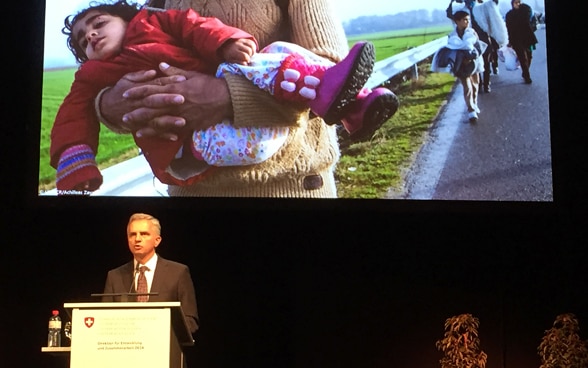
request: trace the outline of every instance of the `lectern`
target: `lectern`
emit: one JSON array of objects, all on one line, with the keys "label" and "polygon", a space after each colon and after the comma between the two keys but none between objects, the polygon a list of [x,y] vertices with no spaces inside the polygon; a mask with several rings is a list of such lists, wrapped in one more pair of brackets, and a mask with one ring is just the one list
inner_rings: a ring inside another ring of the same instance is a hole
[{"label": "lectern", "polygon": [[71,314],[72,334],[70,356],[70,368],[127,368],[131,366],[150,368],[184,368],[183,347],[195,345],[179,302],[115,302],[113,303],[65,303],[64,308]]}]

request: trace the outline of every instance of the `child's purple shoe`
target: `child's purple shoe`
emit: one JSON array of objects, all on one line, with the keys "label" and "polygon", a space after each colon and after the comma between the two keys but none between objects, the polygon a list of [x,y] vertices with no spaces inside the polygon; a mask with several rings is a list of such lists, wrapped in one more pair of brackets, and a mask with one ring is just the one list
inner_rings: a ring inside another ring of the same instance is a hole
[{"label": "child's purple shoe", "polygon": [[396,95],[388,89],[380,87],[373,90],[365,88],[357,95],[356,101],[351,104],[346,114],[342,119],[342,123],[352,140],[363,140],[371,137],[378,128],[395,114],[399,106],[399,101]]},{"label": "child's purple shoe", "polygon": [[372,72],[375,59],[375,50],[373,44],[369,42],[363,41],[357,43],[353,46],[348,54],[342,61],[325,71],[316,90],[316,99],[309,101],[308,104],[311,110],[317,115],[321,117],[329,124],[338,124],[345,114],[345,107],[354,100],[357,95],[369,78]]}]

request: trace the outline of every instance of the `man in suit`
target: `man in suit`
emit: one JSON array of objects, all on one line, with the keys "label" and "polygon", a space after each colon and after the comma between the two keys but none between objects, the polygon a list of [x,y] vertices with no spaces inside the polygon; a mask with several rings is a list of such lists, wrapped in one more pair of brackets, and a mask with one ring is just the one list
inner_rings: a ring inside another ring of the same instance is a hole
[{"label": "man in suit", "polygon": [[[157,293],[157,295],[151,295],[142,300],[137,297],[139,301],[161,302],[166,301],[180,301],[190,331],[194,333],[198,330],[199,324],[194,286],[189,269],[186,265],[164,259],[155,252],[162,239],[161,234],[161,228],[159,220],[148,214],[136,213],[131,216],[127,228],[127,237],[129,249],[133,255],[133,260],[108,272],[104,290],[105,294],[117,293],[142,292]],[[118,300],[118,297],[106,296],[101,299],[105,302],[112,302]],[[140,284],[144,284],[146,280],[146,288],[141,290]]]}]

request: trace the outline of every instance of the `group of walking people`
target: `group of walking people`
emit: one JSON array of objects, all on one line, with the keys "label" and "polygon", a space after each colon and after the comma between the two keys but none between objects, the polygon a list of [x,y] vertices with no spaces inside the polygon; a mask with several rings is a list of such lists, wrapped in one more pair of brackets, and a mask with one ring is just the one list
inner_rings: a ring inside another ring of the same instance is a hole
[{"label": "group of walking people", "polygon": [[[468,112],[468,121],[476,122],[480,113],[478,105],[478,96],[480,92],[491,93],[490,75],[498,75],[498,50],[505,46],[511,47],[516,53],[521,70],[524,83],[528,84],[532,83],[529,70],[532,58],[532,53],[538,41],[535,35],[532,20],[534,16],[532,8],[518,0],[511,0],[511,10],[507,12],[503,19],[498,8],[498,0],[451,0],[447,10],[447,15],[455,24],[455,30],[449,34],[447,44],[436,53],[433,59],[431,70],[438,72],[449,72],[456,76],[461,83]],[[461,4],[454,7],[454,3]]]}]

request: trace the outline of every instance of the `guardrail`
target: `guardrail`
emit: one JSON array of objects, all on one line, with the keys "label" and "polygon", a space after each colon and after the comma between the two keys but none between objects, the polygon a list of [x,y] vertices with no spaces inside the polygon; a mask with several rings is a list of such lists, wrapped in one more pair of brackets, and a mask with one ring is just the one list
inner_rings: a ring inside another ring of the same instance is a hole
[{"label": "guardrail", "polygon": [[412,67],[435,53],[440,48],[446,45],[447,37],[443,37],[430,42],[395,55],[387,59],[376,62],[374,66],[374,70],[371,76],[366,83],[366,87],[373,88],[380,85],[400,73]]},{"label": "guardrail", "polygon": [[[93,196],[127,196],[152,197],[167,196],[167,187],[156,179],[143,155],[136,157],[102,170],[104,182],[100,189],[90,194]],[[435,53],[438,49],[446,44],[447,37],[443,37],[406,51],[375,63],[372,75],[366,83],[366,87],[373,88],[378,86],[400,73],[414,66]],[[58,192],[54,189],[39,195],[56,196]]]}]

